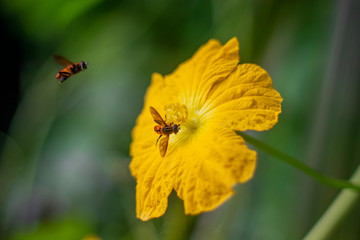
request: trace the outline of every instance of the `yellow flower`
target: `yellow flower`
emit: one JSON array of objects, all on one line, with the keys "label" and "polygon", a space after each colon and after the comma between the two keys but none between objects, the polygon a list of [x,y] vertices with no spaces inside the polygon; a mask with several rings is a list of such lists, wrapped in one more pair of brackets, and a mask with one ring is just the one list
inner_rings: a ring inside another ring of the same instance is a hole
[{"label": "yellow flower", "polygon": [[[155,72],[145,97],[144,107],[138,118],[132,133],[133,140],[130,149],[131,160],[130,168],[133,175],[137,180],[136,195],[136,203],[137,217],[144,221],[164,215],[168,204],[168,197],[173,188],[184,202],[185,214],[196,214],[214,209],[230,197],[234,192],[232,188],[236,183],[242,183],[248,181],[253,175],[256,163],[256,152],[247,148],[243,139],[235,131],[255,130],[260,131],[268,130],[277,123],[282,101],[280,94],[272,88],[272,80],[265,70],[255,64],[239,64],[238,45],[237,39],[233,38],[223,46],[216,40],[210,40],[197,51],[192,58],[181,64],[172,74],[165,76]],[[168,150],[162,158],[155,140],[160,136],[154,130],[155,123],[150,112],[150,106],[156,109],[166,122],[166,124],[180,124],[180,129],[178,133],[169,135]]]}]

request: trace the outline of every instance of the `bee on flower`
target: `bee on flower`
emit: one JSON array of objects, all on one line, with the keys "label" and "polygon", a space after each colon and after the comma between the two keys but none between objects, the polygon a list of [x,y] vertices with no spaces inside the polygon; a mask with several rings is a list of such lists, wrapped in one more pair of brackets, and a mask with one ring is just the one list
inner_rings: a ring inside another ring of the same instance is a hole
[{"label": "bee on flower", "polygon": [[[282,99],[279,93],[273,89],[271,78],[265,70],[255,64],[239,64],[239,52],[237,39],[233,38],[223,46],[216,40],[210,40],[204,45],[188,60],[183,63],[170,75],[164,76],[158,73],[153,74],[151,83],[146,93],[143,110],[139,116],[132,133],[133,140],[130,149],[132,160],[130,164],[131,173],[137,179],[136,196],[136,205],[137,217],[145,221],[154,218],[162,216],[167,208],[169,195],[173,189],[183,201],[186,214],[197,214],[215,209],[234,194],[233,186],[238,183],[243,183],[252,178],[256,164],[256,152],[247,147],[243,138],[235,133],[241,131],[251,130],[262,131],[272,128],[278,121],[278,116],[281,112],[281,105]],[[166,141],[166,148],[164,153],[164,142],[158,147],[156,143],[160,133],[161,142]],[[150,109],[156,109],[156,114]],[[165,131],[161,130],[166,127]]]}]

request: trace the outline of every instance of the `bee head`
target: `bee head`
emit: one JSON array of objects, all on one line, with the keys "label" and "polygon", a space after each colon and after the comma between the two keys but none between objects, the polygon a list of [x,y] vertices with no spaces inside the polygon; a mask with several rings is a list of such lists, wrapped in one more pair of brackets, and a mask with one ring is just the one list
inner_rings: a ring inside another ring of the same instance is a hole
[{"label": "bee head", "polygon": [[176,135],[180,129],[180,125],[174,124],[173,126],[173,130]]},{"label": "bee head", "polygon": [[82,70],[87,69],[87,62],[82,61],[80,62],[81,68]]}]

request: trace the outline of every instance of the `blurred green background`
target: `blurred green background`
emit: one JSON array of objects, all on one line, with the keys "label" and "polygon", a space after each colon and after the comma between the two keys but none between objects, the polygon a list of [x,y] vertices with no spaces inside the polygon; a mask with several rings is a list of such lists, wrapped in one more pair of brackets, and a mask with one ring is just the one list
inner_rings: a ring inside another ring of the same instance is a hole
[{"label": "blurred green background", "polygon": [[[259,151],[257,169],[253,180],[243,185],[236,186],[236,195],[215,211],[195,216],[184,216],[182,203],[173,193],[170,197],[169,208],[163,217],[145,223],[135,218],[135,182],[128,169],[131,131],[142,108],[144,94],[153,72],[169,74],[182,62],[190,57],[196,49],[211,38],[219,39],[223,43],[235,36],[239,39],[241,62],[256,63],[268,71],[275,87],[284,98],[283,111],[277,125],[268,132],[250,133],[257,138],[303,161],[321,172],[336,178],[348,179],[358,164],[360,157],[360,66],[360,1],[290,1],[180,0],[176,1],[128,0],[16,0],[4,0],[0,2],[1,30],[3,43],[1,71],[2,80],[1,100],[0,221],[0,239],[21,240],[63,239],[78,240],[89,234],[96,234],[104,240],[111,239],[249,239],[276,240],[301,239],[323,213],[339,191],[321,185],[289,166]],[[83,60],[88,61],[88,69],[59,86],[54,76],[60,68],[51,59],[51,54],[60,54],[75,62]],[[360,239],[360,207],[357,206],[334,233],[331,239]]]}]

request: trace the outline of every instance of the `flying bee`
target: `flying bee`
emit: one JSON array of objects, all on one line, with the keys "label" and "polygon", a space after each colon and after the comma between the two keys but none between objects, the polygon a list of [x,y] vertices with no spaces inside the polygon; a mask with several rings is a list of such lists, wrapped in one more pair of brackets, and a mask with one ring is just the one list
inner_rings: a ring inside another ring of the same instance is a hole
[{"label": "flying bee", "polygon": [[156,145],[160,139],[159,148],[161,157],[164,157],[166,153],[169,139],[169,135],[173,133],[177,134],[180,129],[180,125],[175,124],[173,123],[167,124],[162,118],[158,112],[152,107],[150,107],[150,111],[152,116],[154,120],[158,125],[154,126],[154,131],[160,135],[156,142]]},{"label": "flying bee", "polygon": [[82,61],[77,63],[74,63],[63,57],[59,55],[52,55],[52,56],[56,63],[57,63],[65,68],[61,70],[57,73],[56,78],[57,79],[59,80],[59,83],[63,83],[66,79],[81,71],[85,69],[87,69],[87,62]]}]

